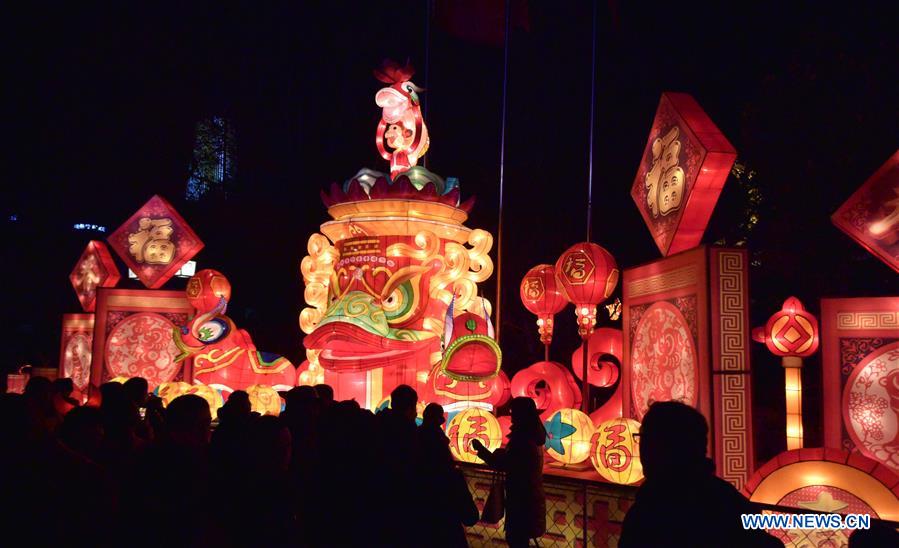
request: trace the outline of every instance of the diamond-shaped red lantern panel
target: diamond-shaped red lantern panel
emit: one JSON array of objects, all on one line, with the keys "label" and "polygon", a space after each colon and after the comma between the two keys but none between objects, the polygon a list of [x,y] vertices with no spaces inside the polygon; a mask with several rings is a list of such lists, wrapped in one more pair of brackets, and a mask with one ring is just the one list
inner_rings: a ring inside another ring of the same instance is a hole
[{"label": "diamond-shaped red lantern panel", "polygon": [[831,217],[832,221],[836,226],[899,273],[899,150],[896,151],[878,171],[865,182]]},{"label": "diamond-shaped red lantern panel", "polygon": [[108,249],[104,243],[92,240],[88,244],[79,259],[69,277],[73,287],[84,311],[91,312],[95,309],[97,289],[101,287],[114,287],[120,279],[120,274]]},{"label": "diamond-shaped red lantern panel", "polygon": [[665,256],[694,247],[699,244],[720,193],[736,157],[735,149],[693,98],[688,94],[665,92],[662,96],[631,193],[660,251]]},{"label": "diamond-shaped red lantern panel", "polygon": [[153,289],[161,287],[188,261],[202,249],[204,244],[186,222],[166,200],[156,194],[121,226],[108,237],[107,241],[127,265],[147,288]]},{"label": "diamond-shaped red lantern panel", "polygon": [[766,325],[763,339],[769,350],[775,355],[784,356],[807,357],[815,352],[819,344],[819,334],[817,319],[810,313],[805,310],[801,302],[796,297],[789,297],[784,303],[782,309],[771,316]]}]

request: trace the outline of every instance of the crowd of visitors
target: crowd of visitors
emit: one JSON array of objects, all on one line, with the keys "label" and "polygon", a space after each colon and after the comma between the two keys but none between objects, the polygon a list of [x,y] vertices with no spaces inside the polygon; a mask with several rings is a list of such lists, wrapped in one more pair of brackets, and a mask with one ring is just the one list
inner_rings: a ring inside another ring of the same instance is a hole
[{"label": "crowd of visitors", "polygon": [[[416,425],[417,393],[403,384],[391,393],[391,408],[374,415],[353,401],[335,401],[329,385],[295,387],[283,395],[286,407],[279,417],[254,414],[247,392],[235,391],[219,411],[215,428],[207,401],[197,395],[181,395],[165,408],[140,377],[100,386],[100,406],[81,406],[72,396],[72,380],[33,377],[22,394],[0,394],[2,495],[0,522],[8,546],[180,546],[224,548],[250,546],[467,546],[465,528],[481,518],[462,473],[454,463],[443,427],[445,410],[433,402],[425,408],[420,426]],[[753,512],[751,505],[729,484],[714,476],[714,467],[706,455],[708,424],[697,410],[676,402],[653,403],[641,427],[640,449],[646,479],[624,521],[619,546],[780,546],[781,542],[762,532],[742,530],[738,514]],[[475,439],[471,448],[505,478],[505,534],[510,547],[527,546],[546,531],[546,509],[543,488],[543,445],[547,434],[532,398],[514,398],[510,404],[512,423],[506,447],[492,452]],[[895,532],[880,528],[854,535],[852,545],[877,545],[885,538],[895,539]]]},{"label": "crowd of visitors", "polygon": [[[416,425],[417,393],[410,387],[401,384],[391,395],[391,407],[375,415],[352,401],[335,401],[328,385],[295,387],[283,395],[286,407],[279,417],[254,414],[247,392],[235,391],[220,410],[214,429],[208,403],[197,395],[181,395],[164,408],[161,400],[148,391],[147,381],[139,378],[100,386],[100,406],[81,406],[72,396],[71,379],[50,380],[32,377],[23,395],[3,393],[0,405],[5,444],[0,456],[5,478],[4,531],[20,531],[30,545],[159,546],[467,546],[464,526],[476,523],[480,516],[461,471],[455,466],[443,428],[444,410],[434,403],[427,406],[421,426]],[[530,419],[544,435],[535,411]],[[515,463],[503,465],[514,477]],[[543,443],[532,434],[534,448]],[[539,514],[543,524],[542,489]]]}]

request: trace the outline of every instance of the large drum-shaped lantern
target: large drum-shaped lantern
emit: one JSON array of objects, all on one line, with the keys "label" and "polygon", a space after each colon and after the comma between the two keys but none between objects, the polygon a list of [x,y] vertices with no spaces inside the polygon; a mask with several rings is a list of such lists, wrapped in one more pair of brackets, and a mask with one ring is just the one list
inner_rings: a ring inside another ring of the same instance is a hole
[{"label": "large drum-shaped lantern", "polygon": [[489,412],[479,408],[470,408],[456,414],[449,422],[447,429],[450,449],[454,457],[461,461],[471,463],[483,463],[471,446],[472,442],[476,439],[491,451],[495,450],[501,446],[502,438],[502,429],[496,417]]},{"label": "large drum-shaped lantern", "polygon": [[204,269],[195,274],[188,282],[186,292],[189,302],[201,313],[213,310],[223,301],[227,303],[231,297],[231,285],[225,276],[219,271],[211,269]]},{"label": "large drum-shaped lantern", "polygon": [[598,425],[592,439],[590,454],[592,463],[600,475],[609,482],[628,485],[640,481],[643,477],[643,471],[639,456],[639,444],[635,435],[639,433],[640,425],[636,420],[625,418],[620,418],[607,421]]},{"label": "large drum-shaped lantern", "polygon": [[587,338],[592,334],[596,319],[596,305],[607,299],[613,292],[618,283],[619,273],[615,259],[609,252],[599,245],[589,242],[583,242],[574,245],[564,252],[555,263],[555,275],[570,302],[574,303],[578,324],[578,331],[582,338]]},{"label": "large drum-shaped lantern", "polygon": [[554,266],[546,264],[540,264],[530,269],[522,280],[520,287],[520,297],[522,302],[527,309],[538,317],[537,322],[541,343],[548,345],[552,341],[554,315],[562,310],[568,304],[568,300],[561,286],[556,280]]},{"label": "large drum-shaped lantern", "polygon": [[546,450],[550,457],[563,464],[573,464],[583,462],[589,458],[591,451],[591,441],[594,431],[594,427],[590,418],[584,413],[576,409],[567,408],[556,411],[545,423],[547,434],[545,445]]},{"label": "large drum-shaped lantern", "polygon": [[264,385],[252,385],[246,389],[253,412],[257,412],[263,415],[271,415],[276,416],[280,415],[282,408],[282,400],[278,392],[270,386]]}]

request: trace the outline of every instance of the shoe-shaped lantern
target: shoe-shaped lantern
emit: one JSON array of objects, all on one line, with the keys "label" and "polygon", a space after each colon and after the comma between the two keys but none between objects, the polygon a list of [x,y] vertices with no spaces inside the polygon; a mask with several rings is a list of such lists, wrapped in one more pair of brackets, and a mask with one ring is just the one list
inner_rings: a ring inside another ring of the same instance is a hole
[{"label": "shoe-shaped lantern", "polygon": [[245,390],[254,385],[263,385],[279,390],[288,390],[296,384],[296,371],[292,363],[285,357],[257,350],[248,332],[237,328],[233,321],[225,314],[231,294],[231,285],[222,273],[211,269],[203,269],[189,280],[186,291],[189,302],[197,309],[197,314],[187,325],[173,331],[175,342],[181,352],[177,360],[193,357],[194,381],[216,388],[226,397],[235,390]]}]

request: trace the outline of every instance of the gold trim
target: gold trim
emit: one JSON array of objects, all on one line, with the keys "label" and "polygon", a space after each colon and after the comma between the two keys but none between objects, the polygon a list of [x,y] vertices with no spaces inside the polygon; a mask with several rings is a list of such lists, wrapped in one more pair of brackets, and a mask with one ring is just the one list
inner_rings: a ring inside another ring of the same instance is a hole
[{"label": "gold trim", "polygon": [[157,297],[153,296],[111,295],[106,300],[107,307],[125,307],[142,308],[165,309],[187,309],[191,308],[185,297]]},{"label": "gold trim", "polygon": [[689,265],[683,267],[633,281],[626,286],[626,296],[629,298],[635,298],[646,295],[652,294],[697,284],[696,265]]}]

